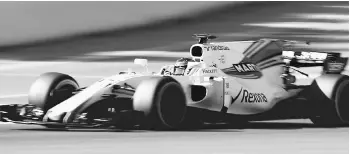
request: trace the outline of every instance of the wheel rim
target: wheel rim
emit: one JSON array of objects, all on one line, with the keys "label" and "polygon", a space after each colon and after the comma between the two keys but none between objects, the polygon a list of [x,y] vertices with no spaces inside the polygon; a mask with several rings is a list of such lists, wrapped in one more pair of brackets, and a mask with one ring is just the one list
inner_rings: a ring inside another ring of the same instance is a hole
[{"label": "wheel rim", "polygon": [[54,90],[58,90],[64,88],[71,87],[75,89],[77,89],[79,87],[74,81],[67,79],[65,80],[64,80],[60,82],[55,86]]},{"label": "wheel rim", "polygon": [[50,91],[49,95],[49,99],[48,99],[50,103],[46,106],[46,110],[47,110],[55,106],[65,100],[69,98],[72,95],[55,95],[55,91],[57,91],[65,89],[69,90],[69,92],[73,92],[75,90],[79,88],[77,84],[74,81],[70,80],[67,79],[60,82]]}]

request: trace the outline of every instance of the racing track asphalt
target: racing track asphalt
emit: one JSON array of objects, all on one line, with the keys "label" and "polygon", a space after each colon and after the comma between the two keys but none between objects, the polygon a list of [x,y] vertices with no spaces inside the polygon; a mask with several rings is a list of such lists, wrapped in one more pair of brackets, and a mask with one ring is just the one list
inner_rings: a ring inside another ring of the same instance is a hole
[{"label": "racing track asphalt", "polygon": [[[113,130],[80,130],[58,131],[44,129],[39,126],[30,126],[7,124],[0,123],[0,154],[43,153],[47,154],[78,153],[90,154],[103,153],[163,153],[240,154],[300,154],[307,153],[342,154],[349,153],[349,128],[316,128],[307,120],[282,120],[284,121],[255,123],[251,124],[246,129],[235,129],[224,126],[220,127],[213,127],[203,130],[167,132],[137,131],[132,132]],[[33,62],[44,60],[67,59],[72,60],[72,56],[83,56],[85,51],[89,52],[99,50],[150,50],[150,46],[155,50],[187,50],[186,46],[190,43],[189,35],[198,32],[214,32],[236,34],[244,32],[251,34],[242,38],[253,38],[257,35],[296,38],[296,36],[305,33],[309,34],[308,40],[314,39],[319,33],[321,37],[332,34],[341,36],[345,31],[333,31],[299,30],[284,28],[280,29],[266,28],[254,28],[247,26],[238,26],[238,23],[248,23],[268,21],[284,21],[297,19],[276,16],[276,12],[291,12],[328,13],[348,13],[348,1],[344,10],[340,5],[345,5],[341,2],[322,2],[315,4],[309,2],[304,5],[295,3],[288,3],[288,5],[281,5],[281,3],[273,3],[277,6],[266,6],[268,11],[257,9],[257,15],[240,11],[232,13],[226,12],[229,16],[222,15],[218,17],[205,20],[196,24],[190,23],[178,27],[162,28],[159,31],[152,29],[128,35],[124,35],[123,40],[108,36],[104,36],[100,39],[77,40],[70,43],[65,42],[54,45],[46,45],[39,47],[32,46],[21,48],[5,49],[12,52],[6,52],[0,53],[1,60],[25,60],[15,64],[10,61],[0,62],[0,79],[1,83],[0,92],[0,103],[4,104],[13,103],[27,103],[26,95],[30,85],[41,72],[56,71],[71,74],[76,77],[81,85],[87,85],[101,77],[114,74],[126,67],[135,67],[127,62],[111,62],[112,59],[96,62]],[[158,60],[150,63],[151,70],[157,70],[162,65],[170,62]],[[346,48],[340,47],[335,51],[348,51],[348,43]],[[78,55],[69,55],[76,49]],[[123,44],[134,40],[138,43],[127,44]],[[103,42],[102,47],[95,45]],[[233,16],[239,12],[242,16]],[[156,39],[144,39],[153,36]],[[241,38],[237,34],[234,39]],[[339,39],[329,41],[334,42],[339,41]],[[27,55],[21,50],[28,51]],[[173,36],[164,40],[166,36]],[[300,20],[307,23],[309,20]],[[348,36],[344,41],[348,42]],[[56,52],[47,53],[51,50]],[[254,8],[247,11],[254,11]],[[210,31],[207,29],[215,29]]]},{"label": "racing track asphalt", "polygon": [[250,129],[230,129],[225,127],[191,131],[162,132],[136,131],[131,132],[114,130],[76,130],[60,131],[50,130],[37,126],[1,125],[0,130],[0,152],[3,154],[21,154],[25,153],[46,154],[60,154],[65,153],[84,154],[125,153],[161,154],[165,153],[174,154],[271,154],[344,154],[348,153],[348,137],[347,129],[317,128],[309,128],[310,124],[301,124],[299,120],[299,124],[279,123],[252,124]]}]

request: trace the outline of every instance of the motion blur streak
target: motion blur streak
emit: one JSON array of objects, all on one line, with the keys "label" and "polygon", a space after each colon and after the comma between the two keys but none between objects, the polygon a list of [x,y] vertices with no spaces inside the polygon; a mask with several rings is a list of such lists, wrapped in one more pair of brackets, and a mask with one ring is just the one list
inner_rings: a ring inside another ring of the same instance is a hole
[{"label": "motion blur streak", "polygon": [[349,26],[349,24],[347,23],[334,23],[316,22],[308,22],[306,25],[305,22],[282,22],[284,23],[276,22],[272,22],[270,23],[256,23],[244,24],[246,25],[255,26],[259,26],[277,28],[299,28],[306,29],[323,30],[327,30],[331,31],[334,30],[338,30],[342,31],[344,30],[348,30]]},{"label": "motion blur streak", "polygon": [[315,13],[311,13],[309,14],[290,14],[290,16],[304,19],[306,18],[309,19],[323,19],[334,20],[343,21],[347,21],[349,20],[349,16],[344,14],[325,14],[321,13],[317,14]]},{"label": "motion blur streak", "polygon": [[91,2],[0,2],[0,19],[1,23],[0,34],[0,45],[16,44],[51,38],[66,36],[70,36],[87,32],[124,28],[130,26],[142,25],[154,22],[161,19],[174,18],[185,15],[197,13],[204,10],[227,4],[238,3],[236,2],[152,2]]},{"label": "motion blur streak", "polygon": [[[283,17],[288,18],[304,19],[307,21],[297,22],[278,22],[256,23],[248,23],[244,25],[255,26],[261,26],[277,28],[298,28],[307,29],[322,30],[331,31],[335,30],[344,31],[348,31],[349,29],[349,15],[347,14],[321,13],[303,13],[299,14],[295,13],[291,13],[293,14],[288,14]],[[314,22],[317,20],[328,20],[328,22]]]},{"label": "motion blur streak", "polygon": [[334,6],[329,5],[327,6],[322,6],[325,7],[335,8],[339,8],[348,9],[349,7],[350,6],[346,6],[340,5],[339,6],[333,5]]}]

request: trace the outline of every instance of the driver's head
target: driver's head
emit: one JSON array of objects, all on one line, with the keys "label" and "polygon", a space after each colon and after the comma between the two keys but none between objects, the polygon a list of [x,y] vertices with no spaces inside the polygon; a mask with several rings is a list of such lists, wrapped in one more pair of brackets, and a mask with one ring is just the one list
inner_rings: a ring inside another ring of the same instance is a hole
[{"label": "driver's head", "polygon": [[178,60],[177,60],[174,66],[174,75],[184,75],[184,73],[188,65],[188,62],[193,62],[195,61],[191,59],[193,58],[182,58]]}]

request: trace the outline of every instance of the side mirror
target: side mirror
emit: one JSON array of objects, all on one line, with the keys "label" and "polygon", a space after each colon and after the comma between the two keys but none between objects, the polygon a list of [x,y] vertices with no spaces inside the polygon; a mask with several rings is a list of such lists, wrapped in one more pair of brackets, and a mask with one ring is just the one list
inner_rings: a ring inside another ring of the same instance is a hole
[{"label": "side mirror", "polygon": [[141,66],[146,67],[148,63],[148,60],[146,59],[135,59],[134,62],[134,64],[141,65]]}]

